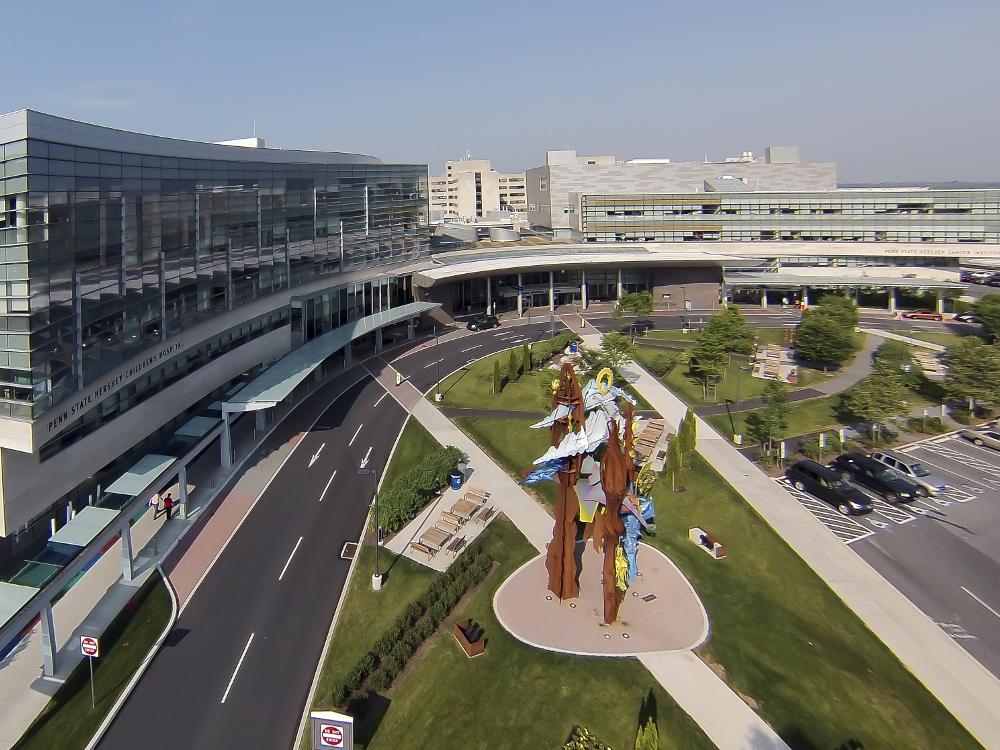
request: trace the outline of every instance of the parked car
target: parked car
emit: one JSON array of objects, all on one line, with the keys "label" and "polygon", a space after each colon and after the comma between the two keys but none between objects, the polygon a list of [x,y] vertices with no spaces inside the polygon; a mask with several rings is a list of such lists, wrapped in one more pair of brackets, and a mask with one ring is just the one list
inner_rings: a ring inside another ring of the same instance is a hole
[{"label": "parked car", "polygon": [[913,311],[909,312],[902,313],[902,318],[922,320],[943,321],[943,315],[935,312],[921,311]]},{"label": "parked car", "polygon": [[873,509],[872,499],[858,488],[845,481],[837,471],[811,460],[802,460],[786,469],[786,476],[792,483],[795,488],[807,492],[837,508],[840,513],[846,515],[867,513]]},{"label": "parked car", "polygon": [[979,323],[981,322],[979,318],[975,313],[969,312],[964,312],[958,314],[954,316],[953,320],[958,322],[969,323]]},{"label": "parked car", "polygon": [[979,446],[986,446],[991,448],[1000,450],[1000,430],[995,428],[973,430],[969,429],[963,430],[961,436]]},{"label": "parked car", "polygon": [[467,324],[467,329],[473,331],[480,331],[500,326],[500,321],[495,315],[482,315],[471,319]]},{"label": "parked car", "polygon": [[875,492],[890,503],[911,502],[917,498],[921,486],[896,474],[886,466],[859,452],[851,452],[839,456],[831,463],[831,468],[842,471],[844,476],[852,482]]},{"label": "parked car", "polygon": [[904,478],[919,484],[926,495],[935,496],[948,487],[947,482],[943,479],[931,473],[917,458],[889,450],[873,452],[871,458],[885,465]]},{"label": "parked car", "polygon": [[994,275],[984,281],[985,284],[992,287],[996,287],[1000,286],[1000,275]]}]

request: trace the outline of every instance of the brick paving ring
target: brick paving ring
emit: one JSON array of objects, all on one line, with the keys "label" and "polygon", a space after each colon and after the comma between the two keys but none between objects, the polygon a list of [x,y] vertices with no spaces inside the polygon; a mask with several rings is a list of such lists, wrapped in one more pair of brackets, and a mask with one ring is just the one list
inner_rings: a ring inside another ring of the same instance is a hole
[{"label": "brick paving ring", "polygon": [[561,602],[547,589],[548,576],[544,553],[522,565],[499,588],[494,597],[494,610],[501,625],[518,640],[540,649],[587,656],[628,657],[654,652],[691,650],[708,640],[709,632],[708,616],[700,599],[689,582],[672,561],[657,549],[641,543],[638,557],[640,574],[629,587],[619,613],[619,620],[610,626],[603,623],[602,556],[588,543],[583,551],[579,597]]}]

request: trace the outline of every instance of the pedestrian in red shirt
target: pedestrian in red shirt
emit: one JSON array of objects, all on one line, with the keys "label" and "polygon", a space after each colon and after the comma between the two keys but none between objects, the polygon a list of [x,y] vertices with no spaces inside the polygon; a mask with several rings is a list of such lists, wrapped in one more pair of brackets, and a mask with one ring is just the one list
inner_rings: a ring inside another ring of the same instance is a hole
[{"label": "pedestrian in red shirt", "polygon": [[169,491],[163,498],[164,508],[167,520],[170,520],[172,512],[172,509],[175,503]]}]

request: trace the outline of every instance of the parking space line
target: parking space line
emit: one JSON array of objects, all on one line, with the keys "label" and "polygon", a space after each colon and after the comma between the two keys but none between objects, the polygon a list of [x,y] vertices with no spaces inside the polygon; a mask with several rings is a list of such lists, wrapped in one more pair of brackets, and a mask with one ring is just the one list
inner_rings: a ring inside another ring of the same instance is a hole
[{"label": "parking space line", "polygon": [[[1000,452],[994,449],[983,446],[979,446],[972,442],[965,439],[954,438],[950,442],[955,446],[951,449],[961,453],[958,449],[959,446],[972,449],[978,455],[983,454],[1000,462]],[[997,470],[1000,470],[1000,463],[995,464],[982,458],[980,460],[993,467]]]},{"label": "parking space line", "polygon": [[[994,478],[1000,478],[1000,466],[987,462],[980,458],[966,454],[953,448],[940,445],[933,448],[925,448],[929,452],[957,462],[963,465],[970,466]],[[970,446],[975,448],[977,446],[970,444]]]},{"label": "parking space line", "polygon": [[959,587],[966,593],[974,599],[985,608],[998,618],[1000,618],[1000,613],[992,607],[971,591],[964,586]]},{"label": "parking space line", "polygon": [[872,536],[875,532],[855,519],[841,514],[835,511],[822,501],[796,488],[786,478],[779,478],[774,481],[780,484],[808,511],[833,534],[840,540],[847,544]]},{"label": "parking space line", "polygon": [[873,503],[874,511],[896,524],[901,525],[909,522],[915,519],[915,516],[907,512],[900,507],[895,506],[880,498],[873,498]]},{"label": "parking space line", "polygon": [[[963,475],[941,464],[930,459],[923,455],[917,456],[922,463],[929,464],[942,472],[958,479],[960,483],[968,487],[970,482],[981,487],[995,489],[996,485],[1000,485],[1000,480],[976,479]],[[997,484],[987,484],[987,481],[995,482]],[[928,448],[926,452],[931,452]]]}]

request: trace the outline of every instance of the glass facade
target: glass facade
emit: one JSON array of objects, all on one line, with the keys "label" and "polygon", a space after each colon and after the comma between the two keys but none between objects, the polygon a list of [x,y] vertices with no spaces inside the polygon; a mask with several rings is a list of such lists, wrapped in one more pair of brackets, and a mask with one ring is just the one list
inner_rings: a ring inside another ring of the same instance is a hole
[{"label": "glass facade", "polygon": [[807,241],[933,243],[1000,243],[1000,190],[842,190],[830,192],[778,193],[752,192],[639,195],[581,195],[580,226],[587,242],[644,241],[676,242],[693,241]]},{"label": "glass facade", "polygon": [[331,155],[330,163],[268,161],[268,150],[236,160],[183,158],[80,147],[30,138],[0,145],[0,417],[31,419],[120,364],[199,322],[259,298],[347,270],[420,256],[428,252],[426,166],[342,161]]}]

